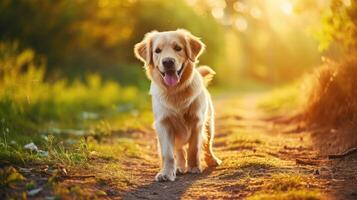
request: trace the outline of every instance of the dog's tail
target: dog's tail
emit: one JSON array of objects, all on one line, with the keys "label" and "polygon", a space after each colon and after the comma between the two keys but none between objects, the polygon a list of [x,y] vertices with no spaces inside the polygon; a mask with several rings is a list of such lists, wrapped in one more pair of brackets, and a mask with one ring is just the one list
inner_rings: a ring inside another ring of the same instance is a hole
[{"label": "dog's tail", "polygon": [[200,73],[203,78],[204,82],[206,86],[210,83],[213,78],[213,76],[217,73],[209,67],[207,66],[199,66],[197,69],[199,73]]}]

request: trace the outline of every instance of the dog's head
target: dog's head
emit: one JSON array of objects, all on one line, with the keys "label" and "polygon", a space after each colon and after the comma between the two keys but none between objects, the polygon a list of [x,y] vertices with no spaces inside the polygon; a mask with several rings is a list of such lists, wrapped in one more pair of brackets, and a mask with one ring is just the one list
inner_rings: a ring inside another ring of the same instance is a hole
[{"label": "dog's head", "polygon": [[180,29],[174,31],[161,32],[153,31],[146,34],[143,40],[134,46],[134,52],[137,58],[145,63],[145,66],[150,79],[159,83],[161,83],[167,87],[171,87],[176,86],[185,81],[185,77],[188,77],[192,74],[194,65],[197,59],[204,49],[204,44],[196,37],[186,30]]}]

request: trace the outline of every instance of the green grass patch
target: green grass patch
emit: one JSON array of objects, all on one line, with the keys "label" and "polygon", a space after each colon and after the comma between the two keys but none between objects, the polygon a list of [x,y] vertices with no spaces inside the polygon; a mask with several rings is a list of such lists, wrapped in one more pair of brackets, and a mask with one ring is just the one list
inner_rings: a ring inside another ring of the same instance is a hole
[{"label": "green grass patch", "polygon": [[259,192],[248,198],[250,200],[263,200],[267,199],[278,200],[315,200],[322,199],[321,194],[315,190],[310,188],[308,183],[309,181],[308,177],[297,174],[287,173],[277,173],[263,179],[259,180],[261,184]]},{"label": "green grass patch", "polygon": [[264,135],[258,132],[250,130],[242,129],[236,129],[238,130],[234,130],[234,132],[238,132],[232,134],[226,138],[221,139],[227,141],[227,146],[234,145],[234,144],[243,145],[249,145],[253,146],[262,145],[266,142],[264,139]]},{"label": "green grass patch", "polygon": [[97,141],[93,141],[89,142],[88,147],[89,150],[94,154],[102,158],[109,159],[119,159],[124,157],[137,158],[143,158],[145,153],[144,154],[145,150],[142,149],[137,142],[129,138],[112,138],[111,137],[110,142],[106,142],[98,143]]},{"label": "green grass patch", "polygon": [[0,141],[0,161],[10,162],[14,164],[18,164],[23,165],[30,162],[35,163],[59,164],[70,165],[85,165],[87,161],[89,155],[86,142],[82,139],[78,140],[77,143],[70,145],[65,145],[61,139],[50,135],[37,144],[33,143],[36,147],[36,149],[30,150],[31,149],[26,149],[24,143],[15,142],[13,139],[9,144],[7,139],[1,138]]},{"label": "green grass patch", "polygon": [[84,81],[76,80],[69,82],[64,79],[59,79],[51,83],[45,80],[45,63],[30,49],[19,51],[16,44],[8,44],[0,43],[0,112],[2,129],[7,129],[12,133],[30,134],[47,125],[52,121],[68,127],[72,127],[83,121],[94,118],[96,119],[102,117],[108,113],[123,114],[138,112],[148,105],[146,95],[142,94],[134,87],[123,87],[116,82],[112,81],[103,81],[99,75],[93,74],[87,75]]},{"label": "green grass patch", "polygon": [[307,186],[307,184],[302,176],[295,174],[284,174],[280,173],[282,174],[273,174],[266,183],[263,187],[264,187],[264,189],[275,191],[288,191],[294,189],[298,189],[303,188]]},{"label": "green grass patch", "polygon": [[284,86],[270,91],[265,94],[258,103],[258,107],[270,114],[277,115],[298,109],[299,107],[300,101],[301,103],[300,96],[301,90],[299,86],[300,81],[298,81],[288,85]]},{"label": "green grass patch", "polygon": [[[231,129],[233,133],[230,134],[226,137],[215,138],[215,143],[223,143],[224,145],[223,149],[235,151],[236,150],[247,150],[263,152],[268,152],[277,149],[273,149],[271,148],[276,148],[280,144],[282,140],[278,137],[272,137],[258,130],[242,128],[233,128],[235,129]],[[291,145],[293,144],[288,144]]]},{"label": "green grass patch", "polygon": [[279,159],[268,155],[261,156],[255,153],[241,151],[238,156],[233,154],[229,156],[224,159],[224,167],[220,166],[217,168],[224,168],[220,174],[220,178],[225,179],[232,179],[250,177],[264,176],[278,171],[282,171],[286,165],[285,161]]},{"label": "green grass patch", "polygon": [[106,185],[108,181],[114,182],[116,186],[123,189],[138,182],[137,177],[133,176],[131,171],[128,171],[124,169],[120,163],[106,163],[108,164],[101,165],[100,168],[101,169],[94,167],[97,172],[97,180],[98,184]]},{"label": "green grass patch", "polygon": [[316,191],[304,190],[292,190],[285,192],[265,193],[258,193],[254,195],[247,198],[247,200],[319,200],[324,199],[320,193]]},{"label": "green grass patch", "polygon": [[244,157],[231,161],[230,164],[231,165],[235,166],[240,169],[248,171],[255,171],[260,169],[264,169],[265,170],[278,168],[283,166],[282,161],[280,159],[272,157],[262,157],[250,156],[248,157],[244,156]]}]

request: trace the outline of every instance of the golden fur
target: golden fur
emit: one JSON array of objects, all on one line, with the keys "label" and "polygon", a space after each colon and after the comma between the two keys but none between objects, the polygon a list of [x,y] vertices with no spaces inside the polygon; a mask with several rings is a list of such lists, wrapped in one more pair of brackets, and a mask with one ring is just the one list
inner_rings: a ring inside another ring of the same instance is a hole
[{"label": "golden fur", "polygon": [[[155,119],[154,126],[158,135],[158,139],[162,161],[162,167],[160,171],[156,176],[156,181],[174,181],[176,177],[176,172],[181,173],[189,172],[194,173],[200,173],[202,169],[201,166],[201,149],[204,149],[205,160],[208,166],[216,166],[222,162],[213,154],[212,147],[214,135],[214,111],[210,95],[205,86],[212,78],[215,73],[211,68],[204,66],[196,68],[197,59],[203,51],[205,46],[201,41],[186,30],[179,29],[175,31],[160,32],[154,31],[146,34],[143,40],[134,46],[134,51],[137,58],[144,62],[147,76],[151,81],[150,93],[152,97],[153,110]],[[164,60],[169,58],[174,61],[174,65],[169,68],[164,64]]]}]

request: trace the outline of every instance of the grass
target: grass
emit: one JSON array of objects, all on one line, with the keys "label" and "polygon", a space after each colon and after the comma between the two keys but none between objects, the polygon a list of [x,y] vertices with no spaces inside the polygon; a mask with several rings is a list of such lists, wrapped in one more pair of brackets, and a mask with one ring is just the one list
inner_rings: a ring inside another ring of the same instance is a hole
[{"label": "grass", "polygon": [[[119,120],[125,118],[132,126],[138,118],[142,119],[150,116],[142,116],[140,112],[148,107],[147,98],[134,87],[123,87],[112,81],[102,81],[100,76],[93,74],[87,75],[85,80],[75,80],[71,82],[64,79],[58,79],[53,82],[46,81],[45,63],[42,58],[30,49],[19,51],[17,43],[0,43],[0,160],[15,163],[42,162],[57,162],[72,165],[87,162],[87,157],[85,147],[84,137],[104,135],[113,129],[106,126],[108,120]],[[40,156],[37,152],[25,150],[23,146],[32,142],[40,149],[47,152],[49,156]],[[77,132],[80,136],[75,135]]]},{"label": "grass", "polygon": [[304,190],[292,190],[290,191],[284,192],[266,193],[262,193],[256,194],[246,199],[248,200],[319,200],[324,199],[321,195],[320,193],[314,191]]},{"label": "grass", "polygon": [[305,177],[295,174],[282,173],[280,174],[273,174],[266,183],[263,187],[267,190],[278,191],[276,192],[282,191],[282,192],[291,190],[296,189],[306,188],[308,185],[309,184],[305,182]]},{"label": "grass", "polygon": [[[50,83],[45,80],[45,63],[30,49],[18,51],[16,44],[8,44],[0,43],[0,64],[2,74],[0,78],[1,88],[0,92],[1,102],[1,114],[3,123],[9,129],[13,130],[20,125],[25,125],[21,128],[32,128],[32,125],[36,126],[41,122],[46,122],[50,120],[60,120],[67,123],[74,121],[74,123],[78,122],[84,115],[77,115],[86,112],[93,112],[113,110],[121,112],[127,112],[134,109],[138,109],[141,104],[145,106],[145,98],[137,98],[141,95],[135,87],[122,87],[118,83],[111,81],[102,81],[99,75],[92,74],[88,75],[84,81],[76,80],[69,82],[64,79],[60,79],[54,82]],[[16,120],[14,124],[10,119]]]},{"label": "grass", "polygon": [[14,144],[9,144],[2,142],[0,144],[0,161],[4,161],[9,162],[15,164],[19,164],[23,165],[29,163],[42,163],[53,164],[57,163],[67,165],[72,165],[85,164],[88,158],[88,153],[85,142],[81,139],[76,145],[68,146],[63,145],[62,141],[56,140],[51,134],[47,140],[41,143],[43,147],[42,151],[29,150],[20,145],[13,140]]},{"label": "grass", "polygon": [[47,140],[46,147],[46,148],[48,152],[48,157],[46,157],[46,160],[51,162],[54,163],[58,163],[66,165],[77,165],[82,164],[82,165],[87,163],[89,152],[87,147],[87,143],[82,138],[78,143],[78,144],[73,147],[69,149],[65,149],[67,148],[59,141],[55,141],[55,139],[53,136],[49,136]]},{"label": "grass", "polygon": [[333,154],[342,152],[357,145],[357,140],[354,136],[357,125],[357,94],[355,89],[357,86],[355,79],[357,76],[357,57],[351,54],[338,61],[327,60],[324,64],[316,68],[313,73],[306,76],[298,82],[294,83],[267,93],[265,97],[263,97],[259,103],[259,107],[272,115],[289,117],[290,116],[297,116],[296,118],[305,129],[313,131],[312,139],[317,149],[323,154]]},{"label": "grass", "polygon": [[246,156],[244,152],[241,152],[239,158],[235,157],[230,157],[226,159],[225,164],[225,169],[221,171],[219,179],[248,179],[254,177],[256,178],[262,176],[262,173],[270,173],[274,171],[278,171],[283,169],[285,163],[278,159],[270,157],[262,157],[250,156]]},{"label": "grass", "polygon": [[99,143],[95,141],[90,142],[89,146],[89,150],[93,153],[97,155],[102,158],[109,159],[120,159],[125,157],[136,158],[143,158],[144,153],[142,151],[146,151],[140,147],[138,143],[129,138],[114,138],[109,142],[107,142]]},{"label": "grass", "polygon": [[291,111],[296,112],[300,109],[301,97],[302,91],[300,85],[301,85],[299,81],[275,89],[273,90],[265,93],[265,94],[260,100],[258,103],[259,108],[272,115],[285,115],[287,112],[291,114]]},{"label": "grass", "polygon": [[313,124],[317,124],[321,126],[327,126],[333,128],[343,127],[350,123],[356,124],[357,114],[357,93],[355,89],[357,86],[355,79],[357,76],[357,56],[350,56],[339,62],[334,62],[330,61],[315,70],[314,74],[310,76],[309,83],[309,87],[306,94],[306,98],[304,106],[304,115],[308,123]]},{"label": "grass", "polygon": [[274,174],[266,180],[264,180],[259,192],[254,194],[247,199],[252,200],[266,200],[270,199],[275,200],[314,200],[323,199],[321,193],[316,190],[309,187],[308,178],[302,175],[297,174],[281,173],[277,173],[279,174]]},{"label": "grass", "polygon": [[357,75],[357,56],[351,55],[338,62],[327,61],[323,66],[316,69],[313,75],[311,75],[309,80],[310,86],[306,96],[302,113],[303,119],[309,128],[320,129],[322,131],[315,131],[312,136],[315,146],[320,150],[321,154],[334,154],[343,152],[351,148],[357,147],[357,139],[355,136],[355,131],[357,127],[357,93],[355,88],[357,87],[356,79]]},{"label": "grass", "polygon": [[[224,160],[224,167],[219,174],[219,180],[225,180],[236,181],[241,185],[245,185],[249,191],[253,191],[253,194],[248,195],[247,199],[260,200],[270,199],[285,200],[307,200],[322,199],[321,192],[310,185],[314,182],[311,178],[311,175],[301,172],[297,172],[296,169],[292,168],[293,162],[292,162],[272,156],[266,153],[265,147],[279,145],[279,143],[270,142],[269,144],[257,143],[255,145],[256,152],[248,151],[241,151],[227,155],[227,156]],[[270,147],[270,149],[275,149],[275,147]]]}]

